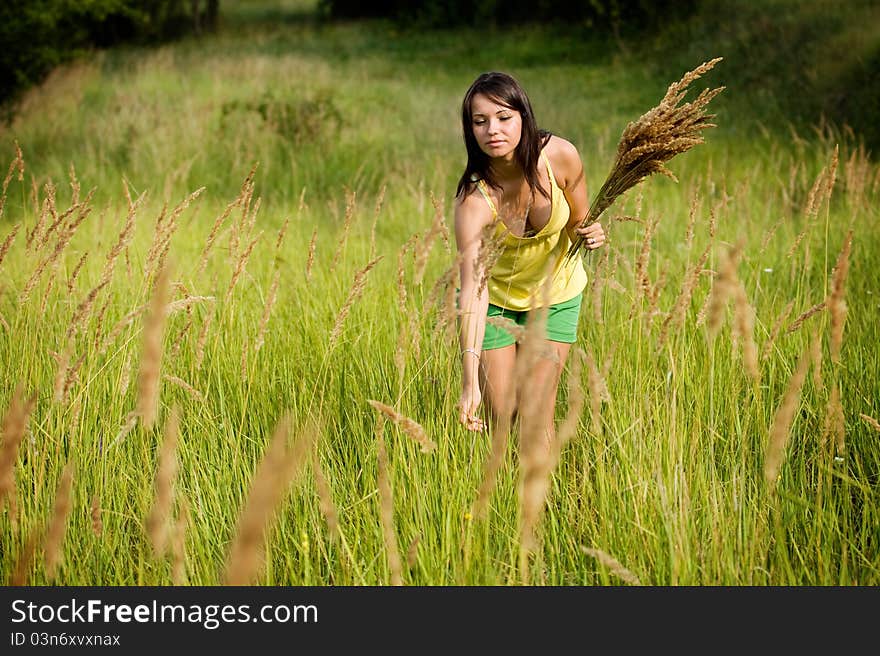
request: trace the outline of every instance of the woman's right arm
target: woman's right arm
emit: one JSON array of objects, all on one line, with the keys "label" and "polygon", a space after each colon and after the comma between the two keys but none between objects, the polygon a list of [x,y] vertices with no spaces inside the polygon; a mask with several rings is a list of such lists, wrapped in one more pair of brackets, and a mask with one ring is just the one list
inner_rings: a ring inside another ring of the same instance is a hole
[{"label": "woman's right arm", "polygon": [[477,193],[456,199],[455,212],[455,234],[460,265],[459,321],[459,343],[462,362],[462,391],[459,404],[460,422],[471,430],[481,430],[484,425],[478,414],[481,397],[479,382],[479,367],[488,306],[488,290],[485,284],[480,284],[486,274],[484,263],[480,263],[480,247],[483,230],[492,220],[491,210]]}]

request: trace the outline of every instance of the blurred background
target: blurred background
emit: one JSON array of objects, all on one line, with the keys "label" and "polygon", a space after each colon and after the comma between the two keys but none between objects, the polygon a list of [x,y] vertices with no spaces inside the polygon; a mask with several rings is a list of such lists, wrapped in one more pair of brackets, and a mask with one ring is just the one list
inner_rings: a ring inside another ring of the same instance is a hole
[{"label": "blurred background", "polygon": [[[876,152],[880,142],[880,4],[873,0],[766,0],[621,0],[472,2],[444,0],[362,2],[347,0],[10,0],[0,7],[0,96],[5,136],[30,113],[67,100],[34,91],[62,64],[68,90],[79,89],[76,101],[114,112],[108,93],[91,83],[123,88],[148,67],[155,69],[151,98],[184,106],[180,94],[212,94],[194,110],[211,114],[210,132],[235,138],[244,126],[274,131],[282,141],[307,151],[314,146],[338,173],[323,181],[378,187],[378,177],[352,164],[377,148],[398,147],[398,155],[429,164],[410,142],[395,144],[394,126],[408,127],[409,95],[401,96],[396,87],[419,87],[413,97],[437,103],[444,117],[428,123],[456,140],[458,101],[472,79],[483,70],[502,69],[519,76],[532,96],[540,122],[583,146],[615,140],[623,126],[655,103],[669,83],[702,62],[721,55],[725,61],[712,72],[712,83],[730,87],[715,103],[722,115],[721,136],[755,144],[770,130],[808,140],[817,131],[834,130]],[[132,120],[109,153],[136,176],[138,168],[131,152],[147,127]],[[262,182],[280,191],[290,183],[269,174]],[[30,153],[40,155],[40,139],[28,134]],[[232,88],[207,82],[209,76],[225,76]],[[314,181],[294,171],[294,188]],[[419,146],[443,147],[423,133]],[[223,171],[202,171],[228,185]],[[203,140],[211,136],[196,128],[190,137]],[[130,94],[121,104],[131,106],[136,99]],[[234,179],[241,179],[243,166],[234,170]],[[394,171],[399,162],[383,162]]]}]

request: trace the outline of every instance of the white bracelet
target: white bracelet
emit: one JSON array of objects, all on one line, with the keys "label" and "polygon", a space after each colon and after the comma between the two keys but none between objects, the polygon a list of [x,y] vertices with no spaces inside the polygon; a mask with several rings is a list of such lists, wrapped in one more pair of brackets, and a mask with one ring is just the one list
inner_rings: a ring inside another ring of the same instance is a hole
[{"label": "white bracelet", "polygon": [[473,354],[478,360],[479,362],[480,358],[480,355],[475,349],[471,348],[466,348],[461,352],[462,354],[469,353]]}]

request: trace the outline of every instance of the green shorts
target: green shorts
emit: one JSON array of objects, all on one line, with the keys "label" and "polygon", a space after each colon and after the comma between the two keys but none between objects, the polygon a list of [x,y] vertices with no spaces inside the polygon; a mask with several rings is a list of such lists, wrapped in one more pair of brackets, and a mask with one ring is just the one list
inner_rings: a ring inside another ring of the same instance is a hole
[{"label": "green shorts", "polygon": [[[549,340],[566,343],[574,343],[577,338],[577,331],[582,297],[582,293],[569,300],[550,306],[547,319],[547,335]],[[514,344],[516,340],[513,335],[504,329],[487,322],[485,332],[482,349],[487,350],[500,348]],[[500,307],[489,303],[487,317],[502,316],[510,319],[519,325],[525,325],[529,311],[516,311]]]}]

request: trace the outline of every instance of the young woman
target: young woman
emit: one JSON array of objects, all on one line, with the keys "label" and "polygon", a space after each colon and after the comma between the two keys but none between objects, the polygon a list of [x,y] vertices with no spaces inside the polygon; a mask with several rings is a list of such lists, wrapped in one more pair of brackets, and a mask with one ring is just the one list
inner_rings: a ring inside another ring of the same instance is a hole
[{"label": "young woman", "polygon": [[[554,414],[558,382],[572,343],[576,341],[578,316],[587,276],[579,256],[566,263],[564,256],[576,234],[584,235],[587,249],[601,248],[606,239],[600,223],[578,228],[589,207],[583,167],[578,150],[569,142],[538,128],[527,95],[515,79],[506,73],[493,72],[480,75],[467,91],[462,104],[462,126],[468,161],[458,185],[455,206],[455,231],[460,263],[460,344],[462,360],[462,390],[459,404],[460,420],[471,431],[486,427],[478,412],[482,401],[487,405],[493,422],[512,419],[517,410],[517,389],[547,392],[539,401],[541,421],[545,422],[548,447],[554,436]],[[505,316],[522,325],[538,306],[547,275],[551,275],[546,326],[549,345],[559,357],[539,359],[528,380],[514,381],[518,345],[511,333],[488,322],[486,317]],[[488,268],[480,246],[490,234],[501,251]]]}]

